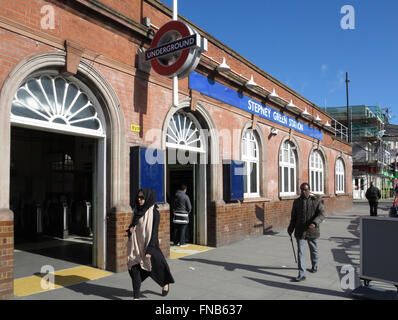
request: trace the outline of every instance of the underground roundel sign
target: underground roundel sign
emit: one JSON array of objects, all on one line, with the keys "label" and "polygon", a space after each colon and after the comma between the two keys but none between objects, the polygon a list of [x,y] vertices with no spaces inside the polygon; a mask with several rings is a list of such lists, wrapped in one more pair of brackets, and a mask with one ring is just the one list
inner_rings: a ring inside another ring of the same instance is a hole
[{"label": "underground roundel sign", "polygon": [[170,21],[160,28],[153,40],[150,49],[145,52],[145,57],[146,61],[151,63],[152,68],[159,74],[164,76],[171,77],[178,76],[179,80],[187,76],[195,69],[199,62],[202,51],[205,51],[203,42],[200,36],[196,31],[180,21]]}]

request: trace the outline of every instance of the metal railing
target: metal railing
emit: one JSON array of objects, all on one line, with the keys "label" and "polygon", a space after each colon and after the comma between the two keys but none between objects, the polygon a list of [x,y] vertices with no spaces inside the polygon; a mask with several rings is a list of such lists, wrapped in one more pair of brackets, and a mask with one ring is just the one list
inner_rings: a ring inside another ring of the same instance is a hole
[{"label": "metal railing", "polygon": [[332,119],[332,123],[331,125],[332,127],[335,131],[335,136],[345,141],[348,141],[348,128],[336,120],[334,119]]}]

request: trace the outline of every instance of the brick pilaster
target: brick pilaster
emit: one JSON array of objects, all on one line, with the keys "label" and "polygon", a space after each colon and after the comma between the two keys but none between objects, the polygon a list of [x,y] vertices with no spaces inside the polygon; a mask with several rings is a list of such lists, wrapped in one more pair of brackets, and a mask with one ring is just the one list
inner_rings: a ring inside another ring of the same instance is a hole
[{"label": "brick pilaster", "polygon": [[0,209],[0,300],[12,299],[13,295],[13,283],[14,255],[14,229],[13,214],[11,210],[5,209]]},{"label": "brick pilaster", "polygon": [[166,258],[170,256],[170,210],[168,205],[160,205],[159,207],[160,219],[158,235],[159,239],[159,246],[163,253]]},{"label": "brick pilaster", "polygon": [[125,231],[128,227],[130,225],[132,214],[131,208],[128,206],[124,207],[117,207],[113,209],[111,213],[108,214],[107,221],[107,270],[114,272],[122,272],[127,271],[127,258],[126,254],[127,234]]}]

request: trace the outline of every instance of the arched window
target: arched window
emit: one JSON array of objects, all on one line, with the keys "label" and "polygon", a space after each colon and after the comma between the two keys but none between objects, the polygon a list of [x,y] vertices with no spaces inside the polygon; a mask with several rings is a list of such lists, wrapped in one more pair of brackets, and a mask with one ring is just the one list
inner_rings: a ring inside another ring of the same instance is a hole
[{"label": "arched window", "polygon": [[296,178],[297,174],[296,163],[296,148],[294,144],[288,141],[285,141],[282,146],[280,151],[279,158],[279,177],[280,195],[285,196],[296,195]]},{"label": "arched window", "polygon": [[243,136],[242,145],[242,160],[244,163],[244,173],[243,177],[244,197],[259,197],[259,187],[260,189],[259,180],[259,145],[257,139],[252,130],[246,130]]},{"label": "arched window", "polygon": [[336,163],[335,172],[335,179],[336,193],[344,193],[344,187],[345,175],[344,164],[342,160],[343,159],[337,159]]},{"label": "arched window", "polygon": [[102,137],[105,133],[94,104],[87,94],[76,84],[60,76],[45,75],[30,78],[18,89],[14,97],[11,110],[11,122],[18,125],[38,127],[56,130]]},{"label": "arched window", "polygon": [[189,114],[183,112],[179,112],[174,114],[169,123],[166,136],[166,146],[172,148],[183,150],[193,151],[202,153],[205,152],[205,144],[201,135],[200,128],[198,121]]},{"label": "arched window", "polygon": [[316,150],[312,152],[310,156],[310,160],[309,181],[312,192],[318,194],[323,194],[324,192],[324,164],[322,156],[320,152]]}]

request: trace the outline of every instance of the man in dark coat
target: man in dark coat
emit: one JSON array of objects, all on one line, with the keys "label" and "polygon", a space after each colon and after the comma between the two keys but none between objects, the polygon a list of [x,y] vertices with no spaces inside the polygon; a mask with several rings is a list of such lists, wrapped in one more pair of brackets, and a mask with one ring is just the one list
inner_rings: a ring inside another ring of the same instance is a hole
[{"label": "man in dark coat", "polygon": [[187,187],[186,185],[181,185],[179,190],[176,192],[174,200],[174,213],[173,222],[175,226],[174,231],[174,245],[185,246],[185,234],[187,226],[189,222],[189,214],[192,210],[192,206],[188,195],[186,195]]},{"label": "man in dark coat", "polygon": [[367,190],[365,195],[368,200],[370,208],[370,215],[373,216],[377,216],[378,201],[381,197],[381,194],[379,189],[373,185],[373,182],[370,182],[370,186]]},{"label": "man in dark coat", "polygon": [[298,281],[302,281],[306,279],[306,267],[304,253],[304,249],[305,241],[307,241],[309,246],[311,257],[312,267],[311,272],[314,273],[318,271],[318,251],[317,240],[320,236],[320,228],[319,226],[325,217],[324,207],[321,199],[310,195],[310,187],[308,183],[303,183],[300,187],[302,196],[294,201],[291,216],[291,220],[288,228],[288,232],[291,237],[293,231],[296,231],[294,235],[297,241],[298,251],[298,268],[299,272],[298,277],[293,280]]}]

